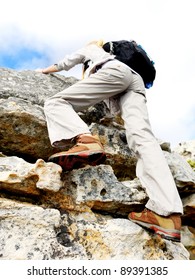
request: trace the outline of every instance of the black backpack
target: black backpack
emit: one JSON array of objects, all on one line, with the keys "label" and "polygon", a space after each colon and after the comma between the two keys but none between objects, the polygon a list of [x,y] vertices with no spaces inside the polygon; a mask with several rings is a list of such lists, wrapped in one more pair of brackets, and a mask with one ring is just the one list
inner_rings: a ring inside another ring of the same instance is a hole
[{"label": "black backpack", "polygon": [[141,76],[144,82],[146,88],[150,88],[153,84],[156,75],[156,71],[154,66],[154,62],[150,59],[144,49],[134,41],[121,40],[119,41],[114,41],[108,42],[103,45],[103,48],[105,51],[115,55],[117,59],[124,63],[130,67]]}]

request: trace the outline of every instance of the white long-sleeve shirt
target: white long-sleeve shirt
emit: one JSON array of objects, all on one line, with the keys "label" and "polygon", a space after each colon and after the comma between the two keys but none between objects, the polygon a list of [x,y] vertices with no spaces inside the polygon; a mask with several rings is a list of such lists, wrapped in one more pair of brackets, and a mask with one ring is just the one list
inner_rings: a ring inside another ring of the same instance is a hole
[{"label": "white long-sleeve shirt", "polygon": [[106,52],[100,47],[99,47],[95,44],[90,44],[80,49],[69,55],[66,55],[64,59],[55,64],[58,70],[58,71],[65,70],[67,71],[72,68],[78,64],[81,64],[89,60],[91,61],[91,65],[90,63],[87,73],[88,71],[88,76],[92,73],[93,73],[97,66],[115,58],[115,56],[110,54]]}]

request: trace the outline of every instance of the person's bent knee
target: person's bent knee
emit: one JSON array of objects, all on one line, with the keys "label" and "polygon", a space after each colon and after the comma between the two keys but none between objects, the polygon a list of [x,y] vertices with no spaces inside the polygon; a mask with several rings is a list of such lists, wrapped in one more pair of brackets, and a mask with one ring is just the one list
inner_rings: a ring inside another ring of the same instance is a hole
[{"label": "person's bent knee", "polygon": [[44,108],[43,108],[45,113],[49,112],[50,110],[53,106],[53,100],[49,98],[49,99],[46,100],[44,104]]}]

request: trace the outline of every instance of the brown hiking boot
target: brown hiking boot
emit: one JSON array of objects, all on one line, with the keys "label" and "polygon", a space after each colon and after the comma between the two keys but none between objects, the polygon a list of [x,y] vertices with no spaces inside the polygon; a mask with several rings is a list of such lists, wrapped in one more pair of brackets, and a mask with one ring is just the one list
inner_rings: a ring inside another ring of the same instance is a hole
[{"label": "brown hiking boot", "polygon": [[180,237],[181,223],[181,219],[180,214],[175,213],[170,215],[166,217],[165,216],[161,216],[147,209],[143,211],[138,213],[136,212],[131,212],[128,216],[129,219],[134,222],[142,226],[151,230],[166,239],[178,242],[180,242],[181,236]]},{"label": "brown hiking boot", "polygon": [[99,138],[96,134],[95,136],[83,134],[77,137],[76,138],[76,145],[67,151],[60,152],[50,156],[48,160],[58,164],[66,171],[68,171],[82,167],[88,164],[94,166],[100,164],[104,162],[106,158],[106,155],[102,145],[100,142]]}]

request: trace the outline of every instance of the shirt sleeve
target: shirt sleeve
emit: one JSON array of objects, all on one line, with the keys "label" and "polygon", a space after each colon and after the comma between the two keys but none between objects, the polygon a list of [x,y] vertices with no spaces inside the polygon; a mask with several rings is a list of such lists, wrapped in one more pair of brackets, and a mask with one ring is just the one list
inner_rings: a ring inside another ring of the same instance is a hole
[{"label": "shirt sleeve", "polygon": [[84,63],[85,59],[85,56],[79,52],[76,52],[70,55],[64,56],[66,57],[54,65],[57,67],[58,71],[65,70],[67,71],[72,68],[78,64]]}]

